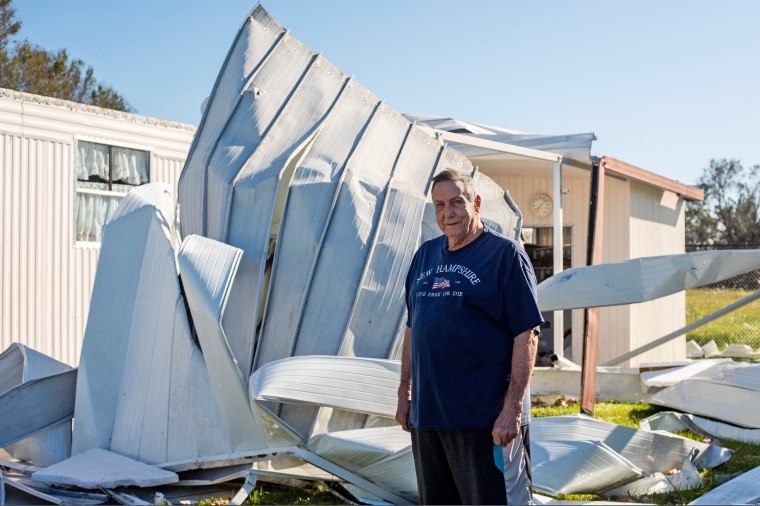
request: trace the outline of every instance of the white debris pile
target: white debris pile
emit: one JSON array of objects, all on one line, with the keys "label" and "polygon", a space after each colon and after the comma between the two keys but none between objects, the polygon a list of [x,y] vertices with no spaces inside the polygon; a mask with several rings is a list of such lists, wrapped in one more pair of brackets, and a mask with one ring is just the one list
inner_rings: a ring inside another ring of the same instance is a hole
[{"label": "white debris pile", "polygon": [[534,470],[534,486],[536,490],[551,494],[592,493],[618,496],[641,495],[669,491],[675,488],[696,487],[702,484],[697,468],[714,468],[730,459],[731,451],[717,446],[662,432],[654,432],[615,425],[582,414],[533,419],[531,430]]},{"label": "white debris pile", "polygon": [[701,415],[737,426],[752,429],[760,429],[760,418],[757,413],[760,402],[760,364],[753,364],[730,361],[716,361],[709,367],[685,378],[652,395],[649,401],[654,404],[673,408],[690,414]]},{"label": "white debris pile", "polygon": [[688,340],[686,344],[686,354],[688,358],[717,357],[743,357],[760,356],[760,348],[753,350],[749,345],[733,343],[728,345],[721,351],[718,347],[714,340],[708,341],[705,345],[701,346],[693,340]]}]

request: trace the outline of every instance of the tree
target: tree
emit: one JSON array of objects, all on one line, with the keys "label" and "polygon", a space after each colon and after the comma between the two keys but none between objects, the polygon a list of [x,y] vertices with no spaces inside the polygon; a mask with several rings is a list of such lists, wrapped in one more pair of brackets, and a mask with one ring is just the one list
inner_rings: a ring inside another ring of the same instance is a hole
[{"label": "tree", "polygon": [[48,51],[25,40],[16,41],[12,39],[21,28],[21,22],[15,19],[15,11],[11,5],[11,0],[0,0],[0,87],[124,111],[132,111],[131,106],[117,91],[96,81],[93,69],[85,66],[84,62],[79,59],[70,60],[68,52],[64,49],[54,52]]},{"label": "tree", "polygon": [[705,198],[704,202],[689,202],[686,211],[686,243],[717,244],[760,244],[760,164],[745,169],[739,160],[711,160],[696,185],[705,191]]}]

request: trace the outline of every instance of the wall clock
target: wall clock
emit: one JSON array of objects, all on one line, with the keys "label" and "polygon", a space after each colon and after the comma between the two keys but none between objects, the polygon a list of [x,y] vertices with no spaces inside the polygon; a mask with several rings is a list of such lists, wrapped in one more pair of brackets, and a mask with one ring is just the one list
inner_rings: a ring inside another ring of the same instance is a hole
[{"label": "wall clock", "polygon": [[546,218],[552,214],[553,206],[553,202],[551,197],[544,193],[538,193],[531,198],[529,204],[530,211],[536,216],[542,218]]}]

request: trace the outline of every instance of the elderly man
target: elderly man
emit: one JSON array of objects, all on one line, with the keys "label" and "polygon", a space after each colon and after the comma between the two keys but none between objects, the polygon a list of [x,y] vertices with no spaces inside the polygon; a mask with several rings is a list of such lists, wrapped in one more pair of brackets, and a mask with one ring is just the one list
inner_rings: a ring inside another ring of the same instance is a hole
[{"label": "elderly man", "polygon": [[[533,329],[543,321],[535,298],[535,277],[530,262],[519,244],[485,227],[480,218],[481,197],[475,193],[472,177],[454,170],[446,170],[433,177],[432,196],[438,224],[444,235],[424,243],[414,255],[406,280],[407,324],[402,355],[402,370],[396,419],[406,431],[410,429],[421,504],[507,504],[507,488],[521,488],[518,502],[530,501],[530,473],[527,407],[524,403],[538,342]],[[515,475],[506,479],[498,467],[505,466],[514,470]]]}]

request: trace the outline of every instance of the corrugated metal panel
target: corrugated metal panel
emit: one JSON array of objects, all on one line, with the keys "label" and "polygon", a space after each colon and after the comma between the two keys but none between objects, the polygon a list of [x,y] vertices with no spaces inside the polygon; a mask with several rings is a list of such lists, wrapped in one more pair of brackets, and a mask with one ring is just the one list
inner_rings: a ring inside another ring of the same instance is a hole
[{"label": "corrugated metal panel", "polygon": [[[284,34],[284,29],[266,13],[261,6],[257,5],[241,27],[231,47],[215,83],[199,128],[198,135],[194,140],[188,155],[188,161],[179,183],[182,193],[179,203],[185,209],[182,215],[182,234],[206,234],[206,210],[207,178],[206,169],[220,136],[230,120],[231,113],[238,105],[240,101],[252,99],[253,94],[243,92],[248,86],[251,77]],[[200,198],[202,202],[196,202]]]},{"label": "corrugated metal panel", "polygon": [[172,189],[172,193],[176,201],[178,183],[184,160],[175,158],[169,158],[153,155],[149,181],[154,182],[161,182],[169,184]]},{"label": "corrugated metal panel", "polygon": [[51,141],[0,134],[0,157],[3,161],[2,180],[2,215],[0,237],[3,241],[1,279],[2,288],[0,345],[4,350],[13,342],[19,342],[69,364],[76,364],[81,336],[81,322],[77,333],[74,323],[84,321],[76,308],[89,302],[89,289],[75,291],[75,282],[88,273],[83,267],[95,262],[94,251],[72,249],[72,216],[71,149],[69,145]]}]

